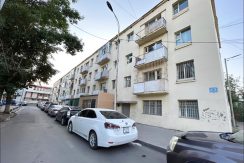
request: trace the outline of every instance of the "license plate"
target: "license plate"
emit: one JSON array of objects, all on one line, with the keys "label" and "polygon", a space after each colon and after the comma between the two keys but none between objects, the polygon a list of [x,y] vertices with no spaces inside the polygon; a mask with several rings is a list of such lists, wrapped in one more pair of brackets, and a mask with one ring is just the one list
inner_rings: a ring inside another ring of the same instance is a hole
[{"label": "license plate", "polygon": [[125,134],[129,133],[129,127],[124,127],[123,130],[124,135]]}]

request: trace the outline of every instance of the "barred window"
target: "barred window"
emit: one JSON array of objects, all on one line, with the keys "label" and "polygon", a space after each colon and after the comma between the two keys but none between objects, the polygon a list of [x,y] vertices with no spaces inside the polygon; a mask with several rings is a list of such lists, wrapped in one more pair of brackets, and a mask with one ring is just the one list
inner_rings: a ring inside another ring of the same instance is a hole
[{"label": "barred window", "polygon": [[143,102],[143,114],[156,115],[157,115],[161,116],[162,114],[162,102],[159,100],[146,100],[144,101]]},{"label": "barred window", "polygon": [[190,61],[189,61],[177,64],[177,78],[178,80],[183,79],[193,78],[194,80],[195,76],[194,65],[194,61],[192,60]]},{"label": "barred window", "polygon": [[180,117],[185,118],[195,119],[199,119],[199,115],[198,102],[197,100],[179,100]]}]

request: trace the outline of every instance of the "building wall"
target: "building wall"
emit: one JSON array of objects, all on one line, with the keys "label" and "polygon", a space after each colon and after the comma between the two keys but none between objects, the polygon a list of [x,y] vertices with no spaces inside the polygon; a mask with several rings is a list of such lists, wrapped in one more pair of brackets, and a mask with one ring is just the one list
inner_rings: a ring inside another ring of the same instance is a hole
[{"label": "building wall", "polygon": [[[232,131],[230,114],[223,82],[223,74],[219,51],[218,34],[216,26],[216,20],[214,8],[211,0],[188,0],[188,8],[176,17],[173,13],[172,5],[178,0],[161,1],[159,4],[126,29],[120,33],[118,73],[118,88],[117,101],[130,103],[130,116],[138,122],[155,126],[181,130],[185,130]],[[84,98],[88,95],[92,95],[93,91],[93,84],[98,91],[101,83],[94,80],[94,70],[101,71],[102,66],[96,64],[96,57],[99,53],[99,48],[95,53],[83,61],[62,78],[59,80],[60,86],[59,100],[68,99],[67,95]],[[166,79],[167,83],[165,92],[140,94],[140,95],[133,94],[133,85],[139,82],[144,82],[144,73],[158,69],[162,70],[161,77]],[[153,43],[160,40],[167,49],[167,61],[163,61],[146,66],[143,68],[135,68],[136,58],[142,58],[145,54],[145,48]],[[145,23],[160,14],[166,21],[166,26],[167,32],[159,35],[141,45],[135,41],[140,33],[145,27]],[[106,83],[107,92],[115,96],[115,89],[112,88],[112,80],[116,80],[116,69],[114,65],[117,54],[117,49],[115,43],[116,37],[111,40],[112,44],[112,48],[110,56],[110,61],[106,63],[109,71],[109,79],[102,81]],[[179,100],[197,100],[198,104],[199,119],[194,119],[180,118],[179,104]],[[176,64],[190,60],[194,61],[195,78],[192,80],[177,80],[177,68]],[[162,116],[143,114],[143,100],[161,100],[162,104]],[[92,78],[86,84],[86,95],[77,90],[82,88],[77,81],[85,76],[79,73],[79,68],[92,60],[94,61],[87,74],[92,73]],[[192,42],[186,43],[180,46],[176,46],[176,32],[177,32],[189,26],[191,29]],[[125,76],[131,76],[131,87],[125,87]],[[126,55],[133,53],[132,63],[127,64]],[[128,42],[127,35],[134,31],[134,40]],[[69,78],[75,71],[75,76],[74,80],[69,80]],[[122,104],[115,109],[122,112]],[[211,92],[211,88],[217,88],[217,91]],[[88,85],[91,91],[87,92]],[[73,81],[72,89],[69,87]]]}]

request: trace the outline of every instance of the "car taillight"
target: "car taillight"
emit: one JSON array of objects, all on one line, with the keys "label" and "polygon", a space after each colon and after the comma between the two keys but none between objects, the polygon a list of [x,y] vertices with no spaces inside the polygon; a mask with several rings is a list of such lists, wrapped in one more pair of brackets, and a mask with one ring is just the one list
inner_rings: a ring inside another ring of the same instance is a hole
[{"label": "car taillight", "polygon": [[117,125],[111,123],[105,122],[104,125],[105,128],[108,129],[119,129],[121,127]]},{"label": "car taillight", "polygon": [[134,129],[136,127],[136,123],[135,122],[132,126]]}]

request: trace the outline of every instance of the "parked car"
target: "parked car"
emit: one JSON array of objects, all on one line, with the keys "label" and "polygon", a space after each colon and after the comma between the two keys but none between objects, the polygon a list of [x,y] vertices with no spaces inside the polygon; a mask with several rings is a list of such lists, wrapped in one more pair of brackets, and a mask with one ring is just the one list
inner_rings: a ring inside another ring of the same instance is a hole
[{"label": "parked car", "polygon": [[57,112],[64,106],[61,105],[51,105],[48,110],[48,115],[52,116],[52,117],[56,116]]},{"label": "parked car", "polygon": [[81,111],[81,108],[80,107],[72,106],[65,106],[60,110],[59,110],[56,116],[55,120],[60,122],[62,126],[63,125],[67,125],[67,123],[70,117]]},{"label": "parked car", "polygon": [[135,123],[135,121],[116,111],[108,109],[94,108],[87,108],[78,113],[70,118],[68,122],[68,130],[70,133],[74,132],[79,135],[86,139],[89,143],[90,147],[93,149],[97,149],[98,146],[103,147],[109,147],[128,143],[134,141],[138,138],[138,132]]},{"label": "parked car", "polygon": [[40,107],[41,110],[44,111],[46,106],[50,104],[50,102],[46,101],[48,102],[43,102]]},{"label": "parked car", "polygon": [[244,148],[244,134],[243,130],[236,133],[228,133],[206,132],[190,132],[184,133],[180,135],[172,137],[169,145],[167,151],[167,163],[177,162],[178,163],[195,162],[214,163],[212,162],[221,163],[228,162],[243,163],[244,153],[243,154]]},{"label": "parked car", "polygon": [[49,109],[52,105],[59,105],[55,103],[47,103],[49,104],[45,104],[44,109],[45,112],[48,113]]}]

